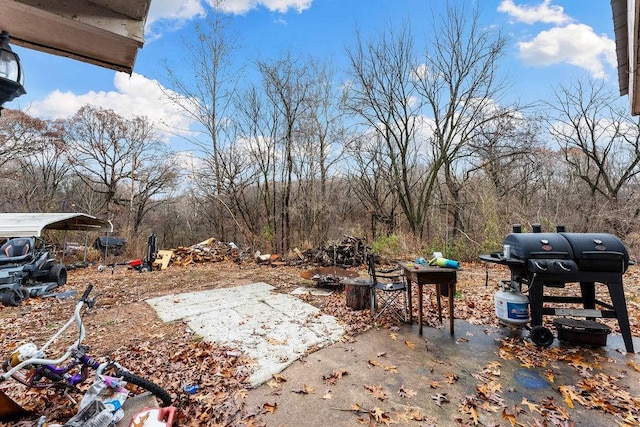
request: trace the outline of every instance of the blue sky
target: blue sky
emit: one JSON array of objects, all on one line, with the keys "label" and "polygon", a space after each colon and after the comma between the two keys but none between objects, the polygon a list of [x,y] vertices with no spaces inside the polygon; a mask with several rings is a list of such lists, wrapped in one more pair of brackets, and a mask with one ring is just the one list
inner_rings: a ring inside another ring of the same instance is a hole
[{"label": "blue sky", "polygon": [[[202,18],[205,10],[202,0],[152,0],[146,30],[144,47],[140,50],[131,76],[89,64],[17,47],[24,69],[27,94],[9,103],[5,107],[24,110],[39,118],[63,118],[71,115],[85,103],[112,109],[123,115],[147,115],[151,120],[158,121],[175,116],[165,104],[159,101],[161,91],[158,86],[166,82],[162,59],[172,55],[178,55],[183,46],[182,40],[191,36],[193,23]],[[554,86],[578,74],[585,74],[604,79],[617,90],[615,47],[610,0],[460,0],[479,5],[482,24],[487,27],[498,27],[511,38],[507,53],[500,68],[511,77],[513,95],[526,103],[548,96]],[[238,61],[274,58],[288,50],[331,61],[337,69],[345,65],[345,47],[353,45],[357,28],[366,40],[390,25],[399,25],[409,20],[415,37],[420,39],[430,27],[429,21],[433,10],[444,8],[445,0],[226,0],[223,5],[232,18],[232,29],[238,35]],[[172,123],[182,127],[186,123]]]}]

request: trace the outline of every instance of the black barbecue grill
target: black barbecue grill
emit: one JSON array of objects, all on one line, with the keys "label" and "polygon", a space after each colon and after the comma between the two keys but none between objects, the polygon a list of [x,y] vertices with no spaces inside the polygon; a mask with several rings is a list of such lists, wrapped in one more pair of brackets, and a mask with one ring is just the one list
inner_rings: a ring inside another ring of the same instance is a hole
[{"label": "black barbecue grill", "polygon": [[[622,278],[630,263],[628,252],[623,243],[614,235],[603,233],[568,233],[561,226],[556,233],[541,232],[540,226],[534,226],[533,233],[522,233],[520,226],[516,225],[511,233],[504,238],[504,251],[480,256],[480,260],[506,265],[511,270],[511,284],[527,285],[532,327],[541,326],[543,315],[581,316],[593,320],[597,318],[617,318],[627,352],[634,352]],[[581,296],[559,296],[545,295],[544,287],[564,287],[566,283],[580,283]],[[596,300],[595,283],[605,284],[608,288],[611,300],[611,304]],[[544,306],[544,302],[557,303],[582,304],[583,309],[552,308]]]}]

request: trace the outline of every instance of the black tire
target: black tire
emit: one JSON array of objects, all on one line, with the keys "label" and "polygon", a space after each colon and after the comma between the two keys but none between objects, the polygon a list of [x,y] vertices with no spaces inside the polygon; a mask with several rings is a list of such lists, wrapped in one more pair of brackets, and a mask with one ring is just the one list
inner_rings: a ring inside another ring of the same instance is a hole
[{"label": "black tire", "polygon": [[548,347],[552,344],[554,340],[554,336],[551,330],[543,326],[539,325],[532,328],[529,336],[534,344],[541,347]]},{"label": "black tire", "polygon": [[128,371],[122,370],[116,370],[115,373],[116,376],[121,378],[128,383],[139,387],[150,392],[155,396],[161,401],[163,407],[171,406],[172,402],[172,399],[168,392],[161,387],[151,381],[144,378],[138,376]]},{"label": "black tire", "polygon": [[22,300],[20,296],[16,291],[12,290],[4,290],[6,291],[2,291],[2,305],[14,307],[19,305]]},{"label": "black tire", "polygon": [[62,264],[56,264],[52,266],[47,277],[48,281],[56,283],[58,287],[66,284],[67,280],[67,272],[66,267]]}]

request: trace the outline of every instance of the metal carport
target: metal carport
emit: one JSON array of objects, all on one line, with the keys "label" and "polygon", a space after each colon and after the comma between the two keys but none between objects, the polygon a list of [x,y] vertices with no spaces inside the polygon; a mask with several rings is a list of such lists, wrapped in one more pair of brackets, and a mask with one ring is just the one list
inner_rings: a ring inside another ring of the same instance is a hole
[{"label": "metal carport", "polygon": [[40,236],[42,231],[46,229],[51,230],[75,230],[105,232],[109,233],[113,231],[113,226],[109,220],[102,220],[87,214],[79,213],[0,213],[0,236],[7,237],[21,237]]}]

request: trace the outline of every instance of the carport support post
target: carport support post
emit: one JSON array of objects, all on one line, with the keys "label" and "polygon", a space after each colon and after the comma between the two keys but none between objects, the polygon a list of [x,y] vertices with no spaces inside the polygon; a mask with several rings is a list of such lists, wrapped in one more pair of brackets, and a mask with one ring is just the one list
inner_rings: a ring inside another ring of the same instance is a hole
[{"label": "carport support post", "polygon": [[104,251],[104,263],[107,264],[108,249],[109,243],[109,234],[107,231],[106,236],[107,239]]},{"label": "carport support post", "polygon": [[85,264],[87,263],[88,249],[88,230],[85,230],[85,239],[84,248],[83,263]]},{"label": "carport support post", "polygon": [[63,243],[62,256],[60,261],[63,265],[64,263],[66,247],[66,243],[67,231],[65,228],[63,235]]}]

